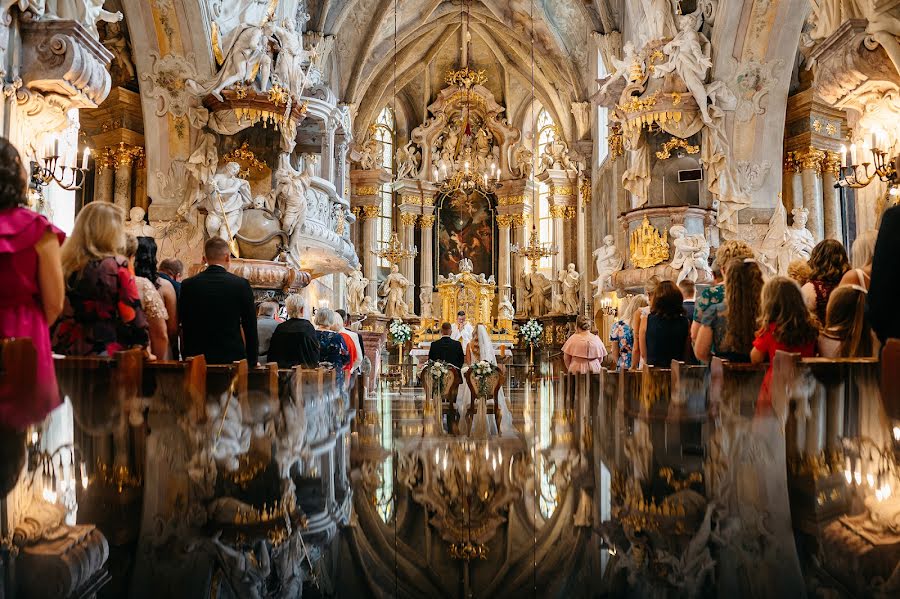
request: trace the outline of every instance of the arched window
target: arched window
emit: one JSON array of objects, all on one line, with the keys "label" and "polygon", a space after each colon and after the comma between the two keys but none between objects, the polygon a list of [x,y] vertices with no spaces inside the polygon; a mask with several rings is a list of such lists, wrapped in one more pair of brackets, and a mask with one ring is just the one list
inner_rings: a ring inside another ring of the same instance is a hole
[{"label": "arched window", "polygon": [[[598,166],[604,163],[609,153],[608,142],[608,108],[598,105],[597,108],[597,120],[596,137],[597,143],[595,151]],[[609,74],[603,59],[602,54],[598,49],[596,60],[597,60],[597,67],[598,79],[606,78]]]},{"label": "arched window", "polygon": [[[537,227],[540,241],[544,243],[553,243],[553,224],[549,206],[549,186],[543,183],[538,183],[538,203],[535,216],[538,220]],[[558,134],[558,128],[552,117],[546,109],[542,108],[538,114],[536,125],[538,143],[536,155],[538,161],[548,146],[555,141]],[[543,270],[552,268],[552,257],[541,258],[539,268]]]},{"label": "arched window", "polygon": [[[382,150],[381,165],[385,169],[393,174],[395,166],[393,161],[396,130],[393,111],[387,105],[379,115],[374,125],[374,136],[379,142]],[[381,208],[378,226],[377,240],[380,245],[389,241],[392,230],[393,207],[392,196],[392,184],[388,182],[381,186],[380,192],[381,202]],[[391,265],[385,260],[381,260],[381,266],[386,267]]]}]

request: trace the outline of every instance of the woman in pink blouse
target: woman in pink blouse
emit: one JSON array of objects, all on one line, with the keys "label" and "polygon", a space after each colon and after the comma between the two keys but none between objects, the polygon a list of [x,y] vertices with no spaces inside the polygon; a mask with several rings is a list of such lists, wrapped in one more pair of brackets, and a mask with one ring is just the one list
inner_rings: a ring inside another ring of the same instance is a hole
[{"label": "woman in pink blouse", "polygon": [[37,370],[37,385],[31,394],[25,396],[0,386],[0,428],[22,430],[29,425],[41,421],[60,403],[52,355],[48,325],[54,322],[62,310],[65,296],[59,248],[66,236],[43,216],[24,207],[27,196],[27,175],[18,152],[7,139],[0,138],[0,338],[30,338],[36,350]]},{"label": "woman in pink blouse", "polygon": [[597,373],[601,372],[601,362],[607,354],[607,350],[599,337],[591,332],[591,321],[586,317],[580,315],[576,321],[576,332],[570,336],[562,348],[564,356],[564,362],[569,373],[574,374]]}]

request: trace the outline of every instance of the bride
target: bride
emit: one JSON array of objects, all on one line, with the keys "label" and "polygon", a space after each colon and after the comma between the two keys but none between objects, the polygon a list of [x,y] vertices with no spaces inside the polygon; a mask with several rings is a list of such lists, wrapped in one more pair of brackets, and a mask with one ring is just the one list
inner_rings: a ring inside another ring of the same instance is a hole
[{"label": "bride", "polygon": [[[466,356],[466,364],[470,366],[480,361],[487,361],[496,365],[497,361],[491,339],[484,324],[478,324],[474,339],[468,345]],[[493,435],[497,435],[496,422],[493,418],[488,418],[484,404],[480,404],[472,425],[472,429],[468,434],[473,437],[485,437]],[[516,430],[513,425],[512,416],[506,401],[504,392],[501,387],[498,394],[497,401],[501,416],[500,429],[500,436],[516,436]],[[466,411],[472,399],[471,392],[467,384],[463,383],[459,389],[456,407],[460,417],[459,423],[464,423]]]}]

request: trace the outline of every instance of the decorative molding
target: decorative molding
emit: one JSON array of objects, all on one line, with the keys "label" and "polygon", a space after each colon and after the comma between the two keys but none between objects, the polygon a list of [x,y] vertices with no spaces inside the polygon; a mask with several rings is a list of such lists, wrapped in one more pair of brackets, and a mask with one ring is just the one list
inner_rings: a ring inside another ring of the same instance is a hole
[{"label": "decorative molding", "polygon": [[354,188],[352,195],[357,196],[374,196],[378,194],[378,188],[374,186],[360,186]]},{"label": "decorative molding", "polygon": [[729,70],[732,74],[727,79],[727,85],[736,98],[735,117],[738,122],[747,122],[756,116],[765,114],[766,110],[763,104],[765,99],[779,79],[781,70],[784,65],[784,61],[779,59],[767,62],[763,62],[753,59],[741,63],[731,58]]},{"label": "decorative molding", "polygon": [[842,159],[841,154],[837,152],[826,152],[826,156],[823,162],[823,172],[832,174],[836,178],[840,176],[840,172]]},{"label": "decorative molding", "polygon": [[514,206],[523,205],[525,202],[525,194],[521,195],[517,195],[503,196],[498,197],[497,202],[497,206]]},{"label": "decorative molding", "polygon": [[268,168],[268,164],[263,160],[259,160],[253,151],[249,149],[248,142],[244,141],[241,146],[224,155],[222,159],[223,163],[234,162],[239,163],[248,167],[248,172],[251,168],[257,171],[262,172]]},{"label": "decorative molding", "polygon": [[449,85],[455,85],[462,88],[468,89],[475,85],[484,85],[487,81],[487,77],[484,69],[476,71],[466,66],[461,69],[448,71],[445,78],[445,82]]},{"label": "decorative molding", "polygon": [[380,206],[366,205],[368,206],[362,206],[362,219],[365,220],[372,219],[380,217],[381,210]]},{"label": "decorative molding", "polygon": [[161,58],[157,52],[149,52],[153,62],[149,73],[141,74],[141,79],[150,85],[141,88],[142,94],[157,101],[156,115],[160,117],[170,113],[173,117],[181,118],[197,108],[195,96],[187,90],[186,81],[199,78],[195,66],[194,54],[190,54],[186,57],[176,54],[167,54]]},{"label": "decorative molding", "polygon": [[144,157],[144,150],[142,147],[132,146],[121,142],[117,148],[107,148],[108,154],[106,159],[111,161],[117,167],[131,167],[135,160],[142,161]]},{"label": "decorative molding", "polygon": [[634,266],[638,268],[648,268],[659,264],[669,259],[668,231],[661,233],[654,227],[650,223],[646,215],[640,226],[630,233],[630,243],[631,259]]},{"label": "decorative molding", "polygon": [[523,227],[525,224],[525,214],[513,214],[509,216],[511,216],[513,224],[518,227]]},{"label": "decorative molding", "polygon": [[735,165],[735,182],[737,192],[742,195],[747,196],[761,189],[772,166],[771,162],[767,161],[760,163],[752,163],[748,161],[738,161]]},{"label": "decorative molding", "polygon": [[584,177],[581,182],[581,193],[582,199],[585,204],[590,204],[592,201],[592,181],[590,178]]},{"label": "decorative molding", "polygon": [[783,164],[783,173],[796,173],[800,171],[799,164],[795,152],[786,152],[784,157]]},{"label": "decorative molding", "polygon": [[691,145],[685,140],[677,137],[672,137],[671,139],[664,143],[662,150],[655,153],[657,158],[663,160],[670,158],[672,149],[681,148],[691,155],[699,153],[700,149],[699,146]]},{"label": "decorative molding", "polygon": [[569,220],[575,218],[576,214],[576,209],[574,206],[552,205],[549,208],[549,213],[552,219],[560,219],[560,218]]},{"label": "decorative molding", "polygon": [[807,148],[809,149],[795,152],[795,156],[800,165],[802,170],[813,170],[818,173],[822,173],[822,168],[823,162],[826,156],[825,152],[812,147]]},{"label": "decorative molding", "polygon": [[550,196],[555,197],[569,197],[574,196],[575,192],[574,188],[571,186],[558,186],[552,183],[549,187],[549,192]]},{"label": "decorative molding", "polygon": [[498,227],[505,228],[510,228],[513,219],[513,215],[507,215],[501,214],[496,216],[496,220]]},{"label": "decorative molding", "polygon": [[407,226],[414,226],[418,219],[419,215],[412,213],[401,212],[399,216],[400,224]]},{"label": "decorative molding", "polygon": [[423,229],[430,228],[434,225],[435,221],[435,215],[421,215],[419,218],[419,226]]}]

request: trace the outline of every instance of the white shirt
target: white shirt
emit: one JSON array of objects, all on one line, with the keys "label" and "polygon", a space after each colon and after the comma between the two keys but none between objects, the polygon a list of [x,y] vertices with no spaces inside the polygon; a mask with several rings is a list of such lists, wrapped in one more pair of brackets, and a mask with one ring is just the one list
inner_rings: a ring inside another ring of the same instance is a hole
[{"label": "white shirt", "polygon": [[451,338],[461,342],[464,353],[474,334],[474,328],[470,323],[466,322],[460,330],[458,323],[454,322],[451,329]]}]

